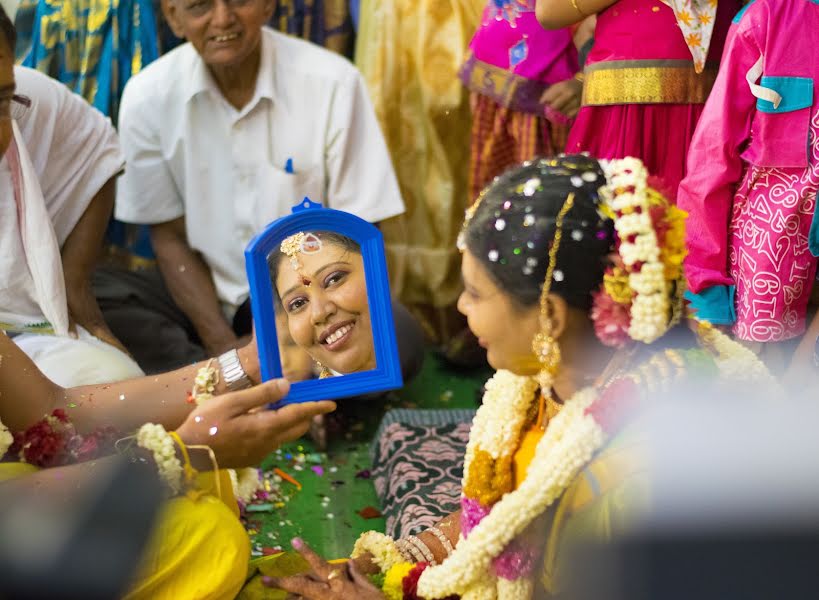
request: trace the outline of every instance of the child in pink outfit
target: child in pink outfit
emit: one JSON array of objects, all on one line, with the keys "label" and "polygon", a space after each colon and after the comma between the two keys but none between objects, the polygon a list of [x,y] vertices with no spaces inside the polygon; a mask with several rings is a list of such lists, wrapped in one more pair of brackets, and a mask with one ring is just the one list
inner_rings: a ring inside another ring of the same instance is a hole
[{"label": "child in pink outfit", "polygon": [[719,75],[697,128],[688,158],[688,174],[679,189],[678,205],[689,213],[687,228],[688,257],[685,264],[691,302],[699,317],[717,324],[732,324],[734,334],[740,339],[758,342],[778,342],[804,334],[807,306],[815,276],[819,251],[819,225],[815,221],[816,194],[819,187],[819,100],[815,89],[819,71],[819,0],[754,0],[735,18],[729,34]]}]

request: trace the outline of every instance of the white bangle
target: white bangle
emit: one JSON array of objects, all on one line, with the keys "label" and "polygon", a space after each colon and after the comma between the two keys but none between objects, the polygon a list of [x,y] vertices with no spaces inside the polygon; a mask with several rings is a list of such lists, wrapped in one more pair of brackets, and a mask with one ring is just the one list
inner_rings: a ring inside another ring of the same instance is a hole
[{"label": "white bangle", "polygon": [[426,530],[426,531],[433,534],[439,541],[443,547],[445,551],[447,556],[451,555],[454,551],[454,547],[449,539],[436,525]]},{"label": "white bangle", "polygon": [[419,550],[423,557],[424,561],[431,565],[437,565],[434,555],[427,545],[421,539],[413,535],[411,535],[406,538],[407,542],[411,544]]},{"label": "white bangle", "polygon": [[424,562],[425,560],[419,549],[405,539],[396,540],[396,547],[403,557],[405,562],[412,563]]},{"label": "white bangle", "polygon": [[163,426],[151,423],[145,423],[138,431],[136,435],[137,445],[151,452],[155,461],[160,478],[168,485],[176,495],[182,490],[183,467],[176,454],[176,448],[173,439]]}]

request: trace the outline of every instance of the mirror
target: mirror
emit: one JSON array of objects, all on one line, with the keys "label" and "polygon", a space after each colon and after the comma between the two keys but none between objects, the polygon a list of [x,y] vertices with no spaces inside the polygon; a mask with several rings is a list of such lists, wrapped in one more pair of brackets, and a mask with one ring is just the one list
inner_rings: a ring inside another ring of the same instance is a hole
[{"label": "mirror", "polygon": [[284,375],[293,383],[290,394],[277,405],[321,399],[333,399],[396,388],[402,386],[382,237],[376,227],[349,213],[325,208],[305,198],[288,216],[277,220],[251,241],[245,252],[253,314],[263,381]]}]

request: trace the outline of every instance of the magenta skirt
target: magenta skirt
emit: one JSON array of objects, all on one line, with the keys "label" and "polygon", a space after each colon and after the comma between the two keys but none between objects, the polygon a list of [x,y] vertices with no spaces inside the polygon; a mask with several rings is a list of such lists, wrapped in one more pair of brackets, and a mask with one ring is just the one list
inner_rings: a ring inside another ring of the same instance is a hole
[{"label": "magenta skirt", "polygon": [[704,105],[700,104],[626,104],[607,106],[588,106],[581,108],[568,137],[566,152],[571,153],[584,151],[599,159],[623,158],[629,156],[640,158],[646,165],[650,174],[664,180],[667,193],[671,194],[674,201],[678,187],[686,172],[686,163],[689,146]]}]

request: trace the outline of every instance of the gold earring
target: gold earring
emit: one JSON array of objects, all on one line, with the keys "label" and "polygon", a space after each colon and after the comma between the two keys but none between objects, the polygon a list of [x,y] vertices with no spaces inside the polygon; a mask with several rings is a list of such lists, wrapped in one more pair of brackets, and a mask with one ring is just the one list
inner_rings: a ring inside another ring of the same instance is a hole
[{"label": "gold earring", "polygon": [[532,348],[534,353],[541,365],[541,369],[536,378],[544,396],[550,396],[554,377],[560,367],[561,355],[559,344],[552,334],[553,326],[550,314],[550,306],[549,295],[557,259],[557,255],[562,238],[563,222],[567,213],[573,207],[575,196],[572,192],[567,198],[556,218],[554,239],[549,252],[549,262],[540,298],[540,332],[533,337]]},{"label": "gold earring", "polygon": [[333,375],[332,371],[328,368],[323,365],[318,361],[316,361],[316,365],[319,370],[319,379],[323,379],[332,377]]}]

